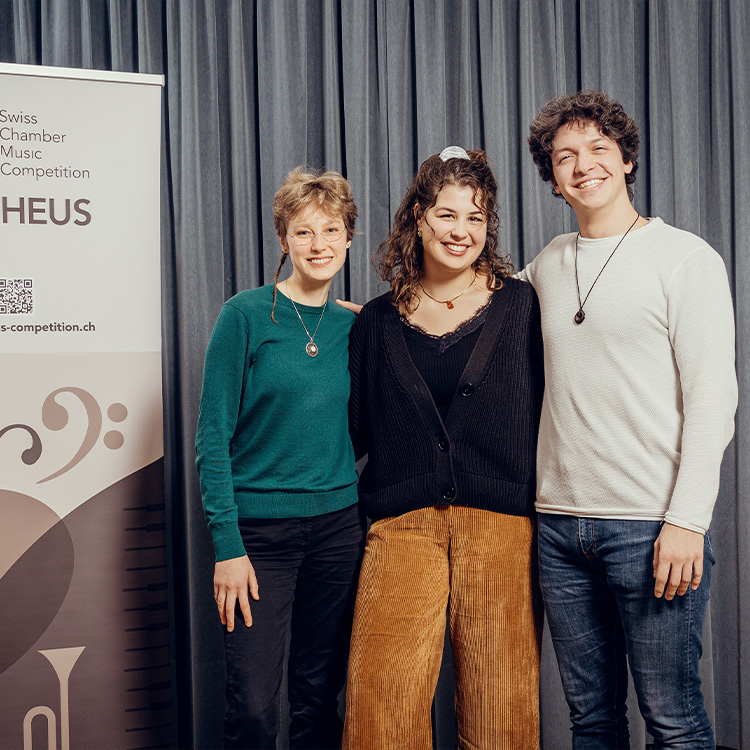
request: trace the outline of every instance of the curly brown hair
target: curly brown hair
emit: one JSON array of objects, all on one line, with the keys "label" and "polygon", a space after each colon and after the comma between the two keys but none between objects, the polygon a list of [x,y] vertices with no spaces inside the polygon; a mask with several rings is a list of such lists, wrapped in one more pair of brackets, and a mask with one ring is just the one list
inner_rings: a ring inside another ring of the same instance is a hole
[{"label": "curly brown hair", "polygon": [[332,218],[340,218],[344,223],[348,240],[352,239],[355,233],[355,225],[358,212],[352,196],[348,181],[339,172],[316,170],[299,166],[290,172],[281,187],[274,196],[273,205],[273,214],[274,226],[284,248],[274,278],[274,292],[271,319],[276,322],[274,315],[279,275],[288,255],[286,248],[286,232],[288,224],[296,215],[312,208],[322,210]]},{"label": "curly brown hair", "polygon": [[[635,181],[640,143],[639,130],[635,122],[624,110],[621,104],[600,91],[584,90],[570,95],[556,96],[548,101],[530,125],[530,133],[528,143],[533,159],[543,180],[553,181],[553,172],[551,158],[554,138],[561,127],[569,123],[594,123],[602,134],[616,142],[620,149],[624,163],[632,163],[632,170],[625,177],[629,199],[633,200],[633,190],[632,185]],[[555,192],[553,186],[553,193],[559,197],[564,197]]]},{"label": "curly brown hair", "polygon": [[373,259],[380,278],[390,284],[390,294],[393,304],[408,312],[412,312],[418,304],[419,296],[417,292],[422,275],[423,248],[417,233],[417,214],[421,216],[436,203],[438,195],[443,187],[450,184],[471,188],[474,192],[474,200],[487,218],[487,238],[483,250],[473,265],[475,272],[488,276],[488,288],[497,290],[502,287],[504,278],[514,273],[509,257],[500,257],[497,252],[498,247],[497,184],[484,152],[480,150],[468,151],[469,158],[448,158],[445,162],[437,153],[423,162],[395,214],[390,236],[379,247]]}]

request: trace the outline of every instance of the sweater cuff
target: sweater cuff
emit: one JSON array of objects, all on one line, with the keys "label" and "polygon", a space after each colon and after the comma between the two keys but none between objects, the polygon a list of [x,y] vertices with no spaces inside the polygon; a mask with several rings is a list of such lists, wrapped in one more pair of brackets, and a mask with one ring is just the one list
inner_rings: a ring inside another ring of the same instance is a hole
[{"label": "sweater cuff", "polygon": [[664,519],[666,523],[692,531],[702,534],[706,533],[707,529],[703,527],[679,518],[674,517],[667,513]]},{"label": "sweater cuff", "polygon": [[240,533],[239,528],[235,523],[231,525],[220,526],[212,528],[212,535],[215,551],[215,562],[246,556],[247,553]]}]

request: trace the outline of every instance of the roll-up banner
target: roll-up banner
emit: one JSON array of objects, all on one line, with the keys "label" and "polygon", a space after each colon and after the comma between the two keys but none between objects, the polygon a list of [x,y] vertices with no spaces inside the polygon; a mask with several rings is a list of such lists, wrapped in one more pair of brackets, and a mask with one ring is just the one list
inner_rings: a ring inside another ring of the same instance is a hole
[{"label": "roll-up banner", "polygon": [[170,746],[173,742],[164,508],[160,333],[160,128],[162,76],[0,64],[0,597],[0,748],[73,750]]}]

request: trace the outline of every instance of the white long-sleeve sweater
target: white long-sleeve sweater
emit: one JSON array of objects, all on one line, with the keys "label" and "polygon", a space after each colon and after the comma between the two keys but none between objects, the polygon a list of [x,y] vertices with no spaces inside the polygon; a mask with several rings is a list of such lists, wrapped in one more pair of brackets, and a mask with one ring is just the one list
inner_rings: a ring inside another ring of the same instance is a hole
[{"label": "white long-sleeve sweater", "polygon": [[[718,490],[721,459],[734,430],[737,393],[733,307],[724,262],[703,239],[653,218],[647,225],[628,234],[600,276],[584,307],[586,318],[580,326],[573,323],[578,304],[574,266],[576,234],[564,234],[553,240],[520,274],[534,285],[541,304],[546,384],[538,447],[537,508],[540,512],[615,519],[661,520],[702,533],[708,528]],[[578,239],[578,274],[582,300],[621,236],[606,239]]]}]

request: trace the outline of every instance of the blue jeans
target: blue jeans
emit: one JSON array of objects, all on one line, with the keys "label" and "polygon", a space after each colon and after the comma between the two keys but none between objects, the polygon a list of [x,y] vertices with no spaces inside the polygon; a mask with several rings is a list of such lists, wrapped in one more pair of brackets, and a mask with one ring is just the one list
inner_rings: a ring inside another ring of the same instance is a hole
[{"label": "blue jeans", "polygon": [[359,570],[364,547],[365,520],[356,504],[341,510],[309,518],[239,519],[243,542],[258,579],[260,600],[250,600],[253,624],[247,629],[238,606],[235,613],[235,630],[224,635],[227,672],[227,709],[224,725],[224,747],[260,750],[275,748],[281,720],[280,693],[287,636],[291,633],[288,669],[288,694],[290,706],[289,747],[310,750],[327,750],[340,746],[343,724],[338,714],[338,695],[345,682],[351,627]]},{"label": "blue jeans", "polygon": [[700,587],[670,601],[654,597],[653,546],[661,529],[661,522],[583,518],[540,513],[538,520],[540,579],[546,613],[571,717],[574,750],[617,750],[630,748],[625,703],[627,692],[627,666],[629,662],[639,706],[649,732],[654,738],[654,748],[715,749],[713,733],[703,702],[697,665],[702,652],[701,639],[714,559],[707,532],[704,544],[704,572]]}]

